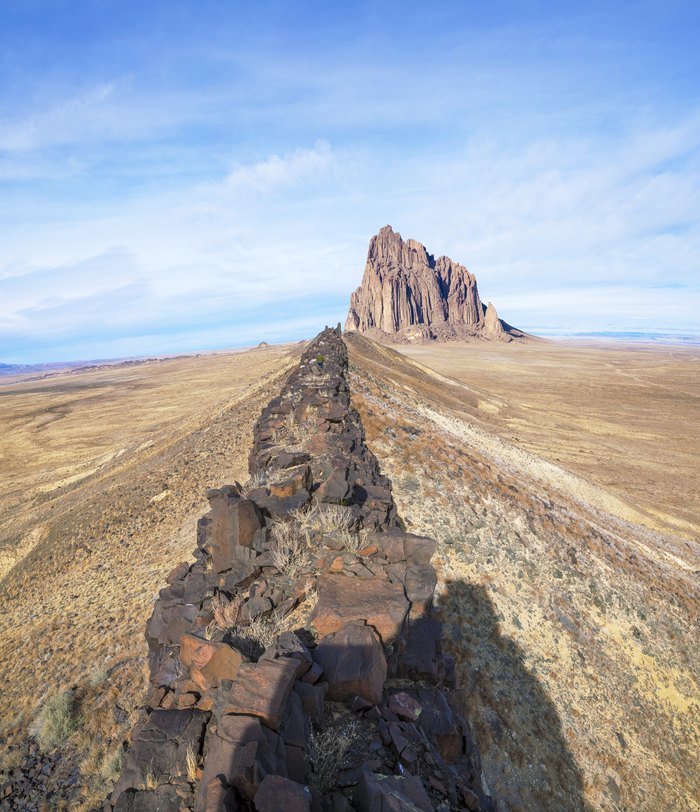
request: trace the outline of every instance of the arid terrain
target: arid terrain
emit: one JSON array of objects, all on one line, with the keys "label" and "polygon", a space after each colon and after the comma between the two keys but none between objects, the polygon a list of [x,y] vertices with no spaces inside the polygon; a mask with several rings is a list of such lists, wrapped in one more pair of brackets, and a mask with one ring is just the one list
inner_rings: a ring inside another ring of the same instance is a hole
[{"label": "arid terrain", "polygon": [[658,346],[630,343],[582,343],[547,341],[533,341],[505,346],[497,343],[427,344],[395,348],[411,359],[465,385],[463,407],[472,427],[479,427],[520,449],[531,452],[552,464],[530,472],[543,481],[558,481],[569,472],[579,475],[583,481],[569,480],[572,489],[580,488],[585,499],[623,518],[692,539],[700,538],[700,432],[700,347]]},{"label": "arid terrain", "polygon": [[[443,616],[449,625],[470,715],[476,725],[488,784],[507,810],[563,809],[649,810],[661,808],[699,809],[700,695],[697,635],[700,605],[700,544],[679,535],[663,534],[619,515],[618,496],[635,504],[638,491],[625,492],[624,483],[635,479],[620,451],[615,492],[565,471],[573,441],[564,428],[551,432],[562,401],[581,393],[577,410],[572,402],[565,411],[577,433],[575,448],[602,448],[597,436],[586,435],[572,416],[590,414],[599,427],[606,399],[582,397],[596,388],[613,353],[602,353],[599,370],[595,352],[572,351],[568,363],[579,368],[565,386],[560,378],[554,416],[546,398],[532,391],[538,385],[556,390],[557,378],[541,374],[550,349],[473,345],[465,349],[452,345],[409,348],[424,361],[443,358],[441,369],[460,376],[459,383],[424,366],[404,363],[404,355],[352,335],[350,343],[354,374],[350,380],[370,444],[391,478],[399,511],[413,532],[429,534],[440,541],[443,561]],[[689,456],[693,451],[698,411],[696,356],[691,351],[678,362],[678,395],[674,397],[672,369],[663,370],[666,422],[658,414],[653,428],[661,437],[684,436],[686,441],[666,447],[662,486],[664,513],[683,503],[683,520],[696,527],[699,515],[692,513]],[[637,465],[632,442],[620,416],[627,409],[630,425],[648,424],[646,401],[624,390],[638,381],[625,373],[617,391],[609,389],[610,407],[618,416],[607,425],[623,437],[632,465]],[[540,407],[529,411],[528,433],[519,428],[519,437],[553,434],[544,447],[558,466],[505,439],[508,425],[495,422],[493,408],[518,410],[520,399]],[[567,347],[555,351],[559,364],[567,363]],[[498,368],[521,372],[499,376]],[[613,465],[607,461],[606,477],[612,477]]]},{"label": "arid terrain", "polygon": [[[358,335],[349,337],[352,398],[361,415],[370,447],[392,480],[397,507],[410,530],[437,538],[442,612],[479,742],[489,787],[503,809],[699,810],[700,696],[697,633],[700,604],[700,564],[697,451],[700,354],[687,348],[597,348],[538,344],[457,344],[384,348]],[[299,347],[271,347],[247,352],[132,365],[0,385],[0,562],[0,741],[4,742],[0,774],[24,756],[19,743],[47,696],[76,685],[86,716],[63,750],[70,764],[78,762],[88,810],[115,779],[110,764],[129,728],[145,687],[143,628],[158,589],[177,562],[190,559],[195,520],[205,510],[204,489],[245,477],[252,424],[298,358]]]},{"label": "arid terrain", "polygon": [[263,406],[277,391],[299,353],[297,346],[262,348],[246,352],[175,359],[64,374],[0,386],[0,462],[2,473],[0,510],[0,670],[3,688],[0,698],[0,769],[17,762],[21,754],[9,745],[23,736],[44,700],[73,685],[88,691],[89,720],[75,744],[86,775],[93,776],[92,800],[106,789],[98,782],[130,726],[129,719],[145,691],[143,628],[165,576],[176,563],[191,557],[196,521],[206,506],[205,491],[208,486],[246,478],[252,427]]}]

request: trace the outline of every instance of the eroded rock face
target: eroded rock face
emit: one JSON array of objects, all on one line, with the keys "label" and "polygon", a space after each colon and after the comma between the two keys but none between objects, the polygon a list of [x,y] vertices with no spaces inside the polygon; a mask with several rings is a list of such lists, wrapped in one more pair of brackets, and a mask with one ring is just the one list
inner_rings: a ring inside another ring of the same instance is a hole
[{"label": "eroded rock face", "polygon": [[475,277],[463,266],[444,256],[435,259],[420,242],[410,239],[405,241],[389,226],[385,226],[370,241],[365,271],[360,287],[352,294],[345,330],[367,333],[372,337],[398,343],[432,340],[464,339],[472,337],[506,340],[523,334],[500,321],[492,304],[487,309],[481,302]]}]

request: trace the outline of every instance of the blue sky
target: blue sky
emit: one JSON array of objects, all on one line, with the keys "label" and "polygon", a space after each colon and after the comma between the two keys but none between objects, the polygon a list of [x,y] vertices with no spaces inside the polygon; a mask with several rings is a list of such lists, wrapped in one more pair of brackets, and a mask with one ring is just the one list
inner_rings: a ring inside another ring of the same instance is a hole
[{"label": "blue sky", "polygon": [[345,317],[350,292],[360,283],[369,237],[385,224],[466,265],[477,275],[482,299],[494,301],[502,318],[526,330],[700,331],[700,6],[695,2],[352,2],[148,2],[0,0],[0,361],[17,363],[177,352],[307,337]]}]

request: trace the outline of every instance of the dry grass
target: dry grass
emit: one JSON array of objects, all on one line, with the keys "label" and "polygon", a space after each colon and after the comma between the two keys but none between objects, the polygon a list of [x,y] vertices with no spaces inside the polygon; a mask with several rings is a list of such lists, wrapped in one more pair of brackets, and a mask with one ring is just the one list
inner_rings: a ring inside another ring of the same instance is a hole
[{"label": "dry grass", "polygon": [[198,758],[193,749],[189,744],[186,753],[186,772],[188,780],[193,783],[197,780],[198,762]]},{"label": "dry grass", "polygon": [[308,534],[300,523],[294,518],[275,522],[271,534],[274,543],[273,558],[274,566],[281,572],[292,578],[296,578],[301,574],[313,570],[314,562]]},{"label": "dry grass", "polygon": [[214,598],[212,607],[214,615],[215,624],[223,631],[235,626],[237,622],[239,612],[245,596],[242,592],[235,595],[233,599],[228,599],[224,594],[220,592]]},{"label": "dry grass", "polygon": [[285,621],[276,612],[272,612],[267,618],[256,618],[248,624],[234,626],[228,629],[228,638],[232,646],[242,654],[256,661],[262,653],[275,642],[280,633],[286,629]]},{"label": "dry grass", "polygon": [[79,725],[80,721],[77,710],[75,694],[73,690],[66,689],[48,698],[41,708],[35,720],[30,727],[30,734],[34,736],[43,750],[48,752],[57,748],[62,745]]},{"label": "dry grass", "polygon": [[338,531],[349,530],[353,523],[352,510],[348,507],[332,504],[315,504],[312,509],[304,512],[296,510],[294,517],[304,530],[324,534],[330,534]]},{"label": "dry grass", "polygon": [[470,415],[471,423],[524,450],[531,452],[605,490],[607,497],[604,509],[651,528],[695,539],[700,536],[700,436],[695,428],[700,417],[700,348],[634,344],[553,342],[549,341],[511,345],[487,344],[434,344],[396,348],[403,354],[433,370],[432,375],[447,376],[463,385],[461,410]]}]

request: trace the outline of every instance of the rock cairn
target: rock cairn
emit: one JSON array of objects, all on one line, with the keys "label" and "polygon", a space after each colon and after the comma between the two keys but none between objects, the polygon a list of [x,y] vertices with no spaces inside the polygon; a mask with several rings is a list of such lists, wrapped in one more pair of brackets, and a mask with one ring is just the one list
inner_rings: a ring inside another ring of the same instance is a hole
[{"label": "rock cairn", "polygon": [[152,691],[133,736],[123,772],[104,808],[117,811],[244,810],[303,812],[454,810],[492,810],[492,803],[483,790],[479,755],[467,723],[458,710],[453,661],[441,651],[441,624],[432,611],[437,575],[430,563],[436,542],[403,531],[387,480],[365,443],[360,417],[351,405],[346,375],[347,351],[338,329],[327,328],[311,343],[280,395],[267,406],[256,424],[248,483],[208,491],[211,510],[199,522],[195,563],[178,565],[170,574],[147,624]]},{"label": "rock cairn", "polygon": [[391,343],[478,338],[509,341],[514,337],[523,337],[522,333],[499,319],[494,306],[490,302],[487,308],[481,301],[475,276],[462,265],[444,256],[435,259],[420,242],[412,239],[405,240],[389,226],[385,226],[370,241],[365,269],[361,284],[351,296],[345,330],[365,333],[377,340]]}]

